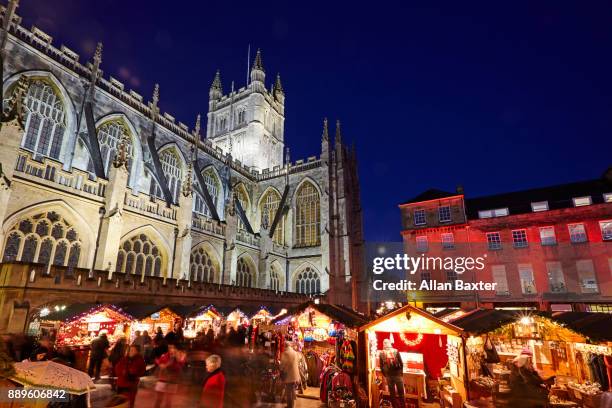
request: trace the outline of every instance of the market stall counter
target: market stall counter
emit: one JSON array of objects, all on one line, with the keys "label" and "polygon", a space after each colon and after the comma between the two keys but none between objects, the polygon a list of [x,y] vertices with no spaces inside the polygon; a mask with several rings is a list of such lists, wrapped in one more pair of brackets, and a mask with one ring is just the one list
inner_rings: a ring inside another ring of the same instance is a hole
[{"label": "market stall counter", "polygon": [[361,327],[359,331],[365,333],[366,345],[366,371],[370,406],[378,406],[383,399],[391,403],[388,377],[381,371],[381,362],[385,362],[391,350],[397,350],[401,357],[402,365],[401,369],[406,407],[417,407],[427,402],[443,404],[447,402],[447,406],[460,406],[467,396],[465,368],[464,342],[462,336],[462,329],[441,320],[418,308],[408,305],[389,313]]}]

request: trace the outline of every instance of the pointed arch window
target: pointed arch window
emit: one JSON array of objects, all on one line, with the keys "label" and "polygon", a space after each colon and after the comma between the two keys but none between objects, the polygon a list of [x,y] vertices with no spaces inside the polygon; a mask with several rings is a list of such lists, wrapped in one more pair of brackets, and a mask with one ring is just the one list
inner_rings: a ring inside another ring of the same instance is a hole
[{"label": "pointed arch window", "polygon": [[[280,204],[281,198],[279,194],[273,190],[267,192],[262,201],[261,216],[261,221],[262,225],[267,224],[267,228],[270,229],[273,223]],[[284,245],[284,217],[282,217],[276,227],[273,237],[273,241],[280,245]]]},{"label": "pointed arch window", "polygon": [[61,266],[78,267],[82,242],[76,229],[67,221],[57,213],[52,211],[35,215],[19,221],[8,231],[3,258],[3,262],[17,261],[58,265]]},{"label": "pointed arch window", "polygon": [[297,293],[308,294],[306,295],[316,294],[320,293],[321,282],[320,281],[320,277],[317,271],[310,267],[306,267],[303,271],[299,273],[296,279],[296,287],[295,289]]},{"label": "pointed arch window", "polygon": [[295,247],[308,247],[320,245],[320,197],[318,191],[313,184],[309,182],[305,182],[299,189],[296,195],[296,224],[295,228],[296,238]]},{"label": "pointed arch window", "polygon": [[218,267],[208,252],[207,252],[202,245],[193,250],[192,250],[190,258],[190,280],[197,281],[215,283],[217,278]]},{"label": "pointed arch window", "polygon": [[153,276],[162,277],[162,272],[161,268],[162,262],[162,256],[158,246],[145,234],[137,234],[128,239],[124,240],[119,247],[115,269],[117,273],[119,272],[141,276]]},{"label": "pointed arch window", "polygon": [[59,159],[66,126],[65,110],[64,105],[59,95],[53,87],[44,80],[39,79],[32,81],[26,93],[25,102],[25,130],[22,142],[22,147],[33,152],[35,156],[43,156],[50,157],[57,160]]},{"label": "pointed arch window", "polygon": [[277,292],[282,290],[281,285],[281,273],[275,265],[274,264],[271,268],[270,277],[270,289]]},{"label": "pointed arch window", "polygon": [[240,109],[237,113],[237,124],[241,125],[245,123],[246,121],[246,110],[244,109]]},{"label": "pointed arch window", "polygon": [[254,281],[254,275],[251,267],[249,263],[243,258],[239,258],[237,262],[237,267],[236,282],[237,286],[246,287],[253,287]]},{"label": "pointed arch window", "polygon": [[[167,149],[160,153],[159,157],[163,172],[166,178],[170,192],[174,202],[178,204],[178,200],[182,179],[181,162],[176,152],[172,149]],[[159,198],[164,199],[163,193],[159,185],[154,181],[152,181],[150,194]]]},{"label": "pointed arch window", "polygon": [[100,126],[97,131],[100,147],[101,155],[106,175],[108,176],[110,166],[116,155],[120,144],[123,138],[126,142],[127,162],[127,166],[128,172],[130,172],[133,159],[133,146],[130,134],[125,125],[120,120],[115,120],[104,123]]}]

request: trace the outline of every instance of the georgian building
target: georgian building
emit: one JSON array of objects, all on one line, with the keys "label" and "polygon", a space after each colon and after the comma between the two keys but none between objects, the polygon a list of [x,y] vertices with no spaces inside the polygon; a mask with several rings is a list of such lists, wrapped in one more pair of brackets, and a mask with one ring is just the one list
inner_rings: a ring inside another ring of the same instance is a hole
[{"label": "georgian building", "polygon": [[425,307],[524,307],[556,311],[567,310],[612,312],[612,167],[599,178],[578,182],[482,197],[466,197],[461,187],[456,193],[431,189],[400,205],[402,220],[402,235],[406,253],[410,255],[437,258],[483,257],[485,264],[483,270],[464,271],[437,269],[417,271],[412,280],[444,283],[458,281],[495,283],[495,290],[441,291],[424,291],[417,293],[414,299]]},{"label": "georgian building", "polygon": [[284,135],[285,93],[278,74],[269,89],[261,52],[257,51],[248,86],[225,94],[219,71],[210,86],[207,123],[200,124],[200,116],[192,129],[158,107],[160,91],[157,85],[149,101],[114,78],[102,76],[102,48],[100,43],[91,61],[85,61],[66,46],[55,47],[51,36],[34,27],[24,28],[15,12],[16,2],[12,0],[4,11],[1,50],[3,57],[3,93],[6,106],[22,90],[22,122],[3,123],[0,142],[3,187],[0,208],[0,246],[3,264],[43,265],[104,271],[109,280],[124,276],[144,283],[149,277],[174,281],[205,282],[308,294],[326,294],[330,302],[355,306],[362,235],[356,155],[343,144],[339,122],[332,142],[325,120],[322,135],[313,136],[316,155],[290,163]]}]

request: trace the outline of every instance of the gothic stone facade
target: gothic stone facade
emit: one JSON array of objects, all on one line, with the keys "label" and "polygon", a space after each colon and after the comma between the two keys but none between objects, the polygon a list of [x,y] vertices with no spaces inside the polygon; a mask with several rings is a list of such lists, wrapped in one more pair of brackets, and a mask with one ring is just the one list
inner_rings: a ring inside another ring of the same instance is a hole
[{"label": "gothic stone facade", "polygon": [[0,135],[3,187],[0,208],[2,261],[104,271],[109,280],[126,275],[145,283],[148,278],[194,282],[200,281],[305,294],[326,293],[329,301],[355,307],[362,233],[355,153],[343,145],[338,123],[334,143],[330,142],[325,122],[322,138],[312,138],[320,144],[320,155],[292,163],[283,160],[285,95],[278,75],[268,90],[261,55],[258,51],[248,86],[224,95],[218,72],[211,87],[206,138],[199,137],[200,117],[192,130],[169,114],[158,110],[159,88],[155,89],[150,103],[112,77],[105,79],[101,74],[101,44],[91,62],[81,63],[78,55],[66,47],[55,48],[49,35],[34,27],[29,30],[21,26],[19,17],[14,15],[4,42],[3,82],[5,99],[11,96],[21,77],[27,77],[22,125],[4,124]]}]

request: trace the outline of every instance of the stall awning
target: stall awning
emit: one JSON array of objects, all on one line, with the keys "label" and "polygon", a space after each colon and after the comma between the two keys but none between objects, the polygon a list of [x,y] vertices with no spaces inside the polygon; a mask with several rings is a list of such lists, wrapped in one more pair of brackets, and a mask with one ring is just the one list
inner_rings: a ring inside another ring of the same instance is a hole
[{"label": "stall awning", "polygon": [[461,328],[466,332],[473,334],[480,334],[490,332],[516,320],[520,317],[520,312],[504,310],[484,309],[480,309],[478,310],[473,310],[467,314],[450,321],[454,325]]},{"label": "stall awning", "polygon": [[128,313],[133,316],[137,320],[141,320],[147,318],[165,308],[167,306],[160,306],[151,304],[128,302],[123,303],[119,304],[122,310]]},{"label": "stall awning", "polygon": [[271,323],[277,323],[289,316],[297,315],[305,311],[308,307],[312,308],[334,320],[352,328],[357,328],[364,324],[368,321],[367,317],[356,312],[341,306],[321,303],[319,304],[309,301],[289,309],[287,313],[274,319]]},{"label": "stall awning", "polygon": [[579,312],[556,312],[551,315],[552,320],[565,326],[572,330],[593,340],[604,341],[612,341],[612,315],[605,313]]},{"label": "stall awning", "polygon": [[462,329],[453,324],[444,321],[436,317],[425,311],[410,305],[406,305],[360,327],[360,332],[369,329],[377,331],[390,332],[395,332],[399,331],[406,332],[413,332],[437,334],[451,334],[456,335],[461,333]]},{"label": "stall awning", "polygon": [[134,317],[120,308],[111,304],[100,304],[85,303],[81,304],[75,304],[67,306],[65,309],[57,311],[52,311],[48,316],[40,317],[44,320],[53,321],[61,321],[68,323],[79,319],[87,315],[97,313],[106,310],[112,315],[113,315],[124,321],[135,320]]}]

